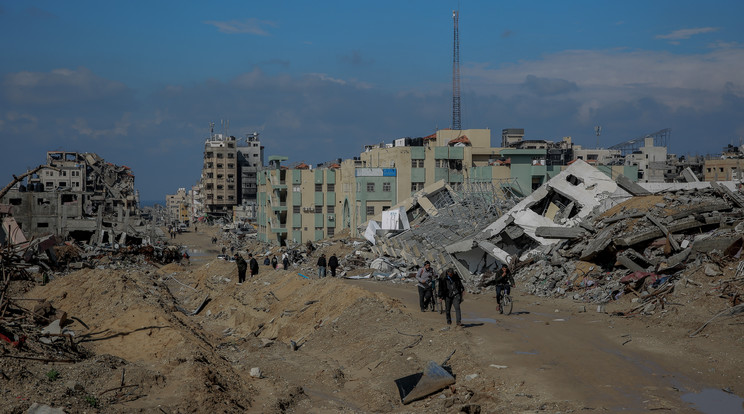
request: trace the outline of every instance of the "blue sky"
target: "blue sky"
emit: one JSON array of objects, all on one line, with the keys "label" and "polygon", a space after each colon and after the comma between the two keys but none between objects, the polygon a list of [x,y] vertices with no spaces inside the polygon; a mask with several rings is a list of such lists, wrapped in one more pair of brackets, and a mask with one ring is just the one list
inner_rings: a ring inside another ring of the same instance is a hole
[{"label": "blue sky", "polygon": [[[164,195],[198,181],[209,122],[230,121],[229,133],[238,137],[259,130],[267,155],[287,155],[291,162],[315,163],[358,155],[365,144],[426,135],[451,125],[452,13],[458,1],[279,1],[275,2],[127,1],[0,1],[0,187],[27,168],[44,163],[46,150],[96,152],[110,162],[131,166],[143,200],[164,199]],[[713,154],[744,136],[744,2],[740,1],[510,1],[464,1],[459,1],[462,87],[462,123],[464,128],[490,128],[496,145],[502,128],[525,128],[527,139],[554,139],[571,136],[578,145],[595,146],[594,125],[603,125],[600,145],[605,147],[665,128],[672,128],[671,151],[678,154]]]}]

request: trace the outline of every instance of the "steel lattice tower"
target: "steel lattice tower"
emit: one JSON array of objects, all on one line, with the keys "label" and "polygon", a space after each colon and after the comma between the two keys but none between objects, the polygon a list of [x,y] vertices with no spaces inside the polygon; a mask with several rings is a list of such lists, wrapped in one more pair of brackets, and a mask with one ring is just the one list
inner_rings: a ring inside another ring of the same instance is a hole
[{"label": "steel lattice tower", "polygon": [[459,50],[459,30],[458,26],[459,18],[459,10],[453,11],[454,28],[453,51],[453,76],[452,80],[453,86],[452,111],[452,129],[457,130],[462,130],[461,121],[460,83]]}]

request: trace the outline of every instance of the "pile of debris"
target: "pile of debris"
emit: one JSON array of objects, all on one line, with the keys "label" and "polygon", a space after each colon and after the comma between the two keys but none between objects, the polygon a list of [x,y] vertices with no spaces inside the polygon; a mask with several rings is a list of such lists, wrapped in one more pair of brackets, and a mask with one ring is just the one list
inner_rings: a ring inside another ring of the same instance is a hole
[{"label": "pile of debris", "polygon": [[[675,283],[695,283],[684,275],[701,268],[710,276],[720,275],[722,266],[741,257],[744,228],[744,197],[737,192],[734,183],[699,182],[651,184],[637,184],[621,175],[614,179],[579,159],[522,200],[493,191],[492,198],[465,197],[443,184],[433,193],[436,203],[430,203],[432,194],[419,194],[415,197],[426,202],[410,202],[400,210],[412,224],[407,228],[395,232],[374,230],[372,252],[402,267],[415,267],[428,259],[440,269],[454,266],[462,276],[471,293],[489,289],[495,273],[504,264],[508,265],[518,282],[527,292],[539,296],[568,296],[581,301],[604,303],[631,292],[638,295],[638,309],[652,310],[672,290]],[[478,201],[480,215],[468,213]]]}]

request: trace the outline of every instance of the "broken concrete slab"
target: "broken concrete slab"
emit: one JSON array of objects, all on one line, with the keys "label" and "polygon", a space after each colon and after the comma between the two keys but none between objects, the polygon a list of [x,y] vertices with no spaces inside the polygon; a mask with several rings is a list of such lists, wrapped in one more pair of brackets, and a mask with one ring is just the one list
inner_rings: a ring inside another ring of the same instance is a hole
[{"label": "broken concrete slab", "polygon": [[639,196],[652,194],[649,191],[642,187],[638,184],[632,181],[627,177],[621,174],[616,178],[617,185],[629,193],[634,196]]},{"label": "broken concrete slab", "polygon": [[554,239],[573,239],[581,237],[586,235],[586,231],[580,227],[561,227],[545,226],[541,226],[536,228],[535,235],[543,238]]},{"label": "broken concrete slab", "polygon": [[674,251],[679,251],[680,247],[679,245],[670,232],[657,218],[649,214],[646,214],[646,218],[659,228],[669,241]]}]

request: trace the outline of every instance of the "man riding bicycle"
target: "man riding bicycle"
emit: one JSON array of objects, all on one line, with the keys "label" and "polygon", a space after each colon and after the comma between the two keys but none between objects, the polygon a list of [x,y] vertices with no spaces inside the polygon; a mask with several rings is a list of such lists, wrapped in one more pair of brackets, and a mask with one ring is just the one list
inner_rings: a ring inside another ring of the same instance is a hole
[{"label": "man riding bicycle", "polygon": [[502,292],[506,292],[506,295],[510,295],[511,286],[512,287],[516,286],[511,272],[506,264],[503,264],[502,266],[500,275],[495,280],[498,308],[499,312],[502,312],[501,306],[502,296]]}]

